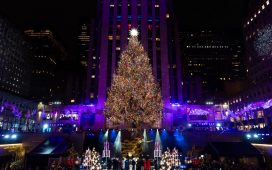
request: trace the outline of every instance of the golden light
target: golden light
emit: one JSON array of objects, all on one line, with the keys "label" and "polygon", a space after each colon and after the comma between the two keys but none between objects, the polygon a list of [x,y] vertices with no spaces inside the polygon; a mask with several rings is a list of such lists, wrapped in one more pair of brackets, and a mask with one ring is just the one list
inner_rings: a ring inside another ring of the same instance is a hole
[{"label": "golden light", "polygon": [[3,147],[11,147],[22,146],[22,143],[17,143],[13,144],[2,144],[0,145],[1,149]]}]

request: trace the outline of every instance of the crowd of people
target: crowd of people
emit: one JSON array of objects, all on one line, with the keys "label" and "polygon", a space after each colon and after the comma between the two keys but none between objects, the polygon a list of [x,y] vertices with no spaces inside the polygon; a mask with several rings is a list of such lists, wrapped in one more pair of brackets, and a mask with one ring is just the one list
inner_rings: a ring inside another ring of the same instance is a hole
[{"label": "crowd of people", "polygon": [[107,159],[104,158],[102,161],[104,162],[102,163],[104,167],[105,168],[113,170],[150,170],[152,166],[153,167],[156,168],[156,161],[155,163],[153,159],[150,159],[146,157],[141,157],[137,159],[138,158],[133,157],[129,157],[127,156],[126,158],[122,159],[117,158]]},{"label": "crowd of people", "polygon": [[205,158],[197,164],[192,164],[188,165],[186,169],[191,170],[259,170],[263,169],[258,165],[254,164],[244,163],[240,161],[231,159],[227,159],[223,161],[216,160],[211,158],[212,157],[207,157],[209,158]]}]

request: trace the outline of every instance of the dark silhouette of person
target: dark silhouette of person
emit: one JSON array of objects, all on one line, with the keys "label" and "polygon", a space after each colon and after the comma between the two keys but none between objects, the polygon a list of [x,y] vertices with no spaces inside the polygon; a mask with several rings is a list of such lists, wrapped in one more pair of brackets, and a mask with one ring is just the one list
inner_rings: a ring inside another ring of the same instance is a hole
[{"label": "dark silhouette of person", "polygon": [[129,161],[128,156],[125,161],[125,170],[129,170]]},{"label": "dark silhouette of person", "polygon": [[132,164],[133,170],[135,169],[135,167],[136,163],[134,159],[132,159]]},{"label": "dark silhouette of person", "polygon": [[113,159],[113,170],[118,170],[118,164],[119,164],[117,159],[115,159],[117,158]]}]

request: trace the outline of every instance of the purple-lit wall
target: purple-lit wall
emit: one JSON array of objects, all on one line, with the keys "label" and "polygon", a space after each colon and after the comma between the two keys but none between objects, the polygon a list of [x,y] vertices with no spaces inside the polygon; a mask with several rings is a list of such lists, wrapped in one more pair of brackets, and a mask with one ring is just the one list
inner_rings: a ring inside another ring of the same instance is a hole
[{"label": "purple-lit wall", "polygon": [[[265,30],[267,26],[272,25],[272,5],[271,1],[267,0],[261,0],[259,1],[253,2],[250,6],[248,14],[244,21],[243,30],[244,34],[245,54],[245,62],[247,70],[247,88],[244,88],[243,91],[237,94],[227,101],[229,104],[232,111],[236,112],[244,109],[248,105],[261,101],[266,101],[272,98],[272,69],[271,65],[272,61],[272,54],[268,55],[263,55],[259,53],[256,47],[256,42],[258,42],[259,35],[260,31]],[[269,30],[266,31],[269,32]],[[262,47],[265,48],[265,46]]]},{"label": "purple-lit wall", "polygon": [[[112,76],[116,68],[119,57],[123,50],[126,48],[129,29],[133,27],[138,28],[140,33],[139,39],[148,53],[152,67],[153,74],[156,78],[161,86],[161,90],[165,108],[171,108],[170,101],[171,95],[177,103],[182,103],[181,76],[181,64],[179,46],[178,38],[176,38],[174,33],[169,34],[171,24],[174,24],[171,6],[172,6],[171,1],[165,0],[152,0],[148,1],[144,0],[139,1],[137,0],[106,0],[102,1],[98,0],[98,9],[102,9],[98,13],[98,22],[97,24],[98,32],[95,38],[99,41],[96,49],[98,49],[97,58],[100,62],[95,66],[100,68],[96,73],[95,80],[97,83],[97,103],[95,103],[98,113],[102,114],[107,95],[107,91],[110,87]],[[93,80],[90,73],[87,80],[86,98],[85,103],[90,105],[90,96],[91,90],[88,90],[90,84]],[[94,62],[92,59],[95,54],[91,54],[88,61],[90,70]],[[176,48],[169,49],[170,42],[174,42],[172,46]],[[170,81],[170,77],[174,79],[178,81]],[[172,53],[171,50],[178,50]],[[177,61],[172,64],[172,60]]]},{"label": "purple-lit wall", "polygon": [[[42,118],[39,122],[43,124],[47,123],[53,130],[51,131],[57,131],[58,126],[63,126],[67,124],[75,125],[83,130],[91,129],[94,130],[112,128],[109,122],[106,122],[104,115],[100,113],[100,109],[95,105],[67,105],[65,106],[58,106],[46,107],[43,110]],[[228,120],[229,117],[226,113],[226,109],[219,105],[218,106],[210,105],[189,105],[171,104],[169,108],[164,108],[163,118],[161,124],[161,128],[164,128],[168,130],[172,130],[180,127],[185,128],[187,127],[188,123],[195,124],[210,124],[210,126],[214,126],[218,123],[222,123]],[[78,115],[78,120],[68,119],[60,119],[62,114],[68,115],[72,113],[73,115],[74,113]],[[50,117],[53,119],[45,119],[47,113],[53,114]]]},{"label": "purple-lit wall", "polygon": [[[117,0],[104,0],[103,3],[102,21],[101,36],[101,42],[100,47],[104,47],[100,49],[100,65],[98,91],[98,101],[97,105],[99,109],[103,109],[106,98],[107,89],[108,89],[110,85],[107,81],[108,78],[112,79],[108,74],[112,75],[116,67],[116,60],[119,60],[117,53],[121,53],[125,48],[127,44],[128,32],[131,27],[140,28],[140,34],[141,41],[147,51],[152,49],[153,53],[151,57],[153,62],[153,72],[155,76],[157,75],[158,62],[156,63],[157,56],[156,43],[156,26],[160,29],[160,34],[157,38],[160,38],[160,51],[161,69],[160,71],[161,77],[156,77],[162,80],[161,83],[162,95],[166,106],[170,105],[169,104],[169,100],[170,96],[169,91],[169,83],[168,60],[168,50],[167,46],[168,40],[167,34],[166,11],[166,0],[154,1],[142,1],[139,3],[135,0],[125,0],[118,3]],[[159,16],[155,16],[155,4],[159,6],[160,14]],[[148,48],[148,38],[152,38],[152,46]],[[152,35],[148,35],[148,29],[153,26]],[[157,21],[150,19],[152,17],[158,17]],[[120,35],[120,45],[116,45],[118,40]],[[112,48],[111,54],[107,53],[109,52],[108,48]],[[152,11],[147,11],[150,4]],[[108,36],[112,36],[112,41],[108,39]],[[110,20],[110,16],[114,16],[111,22]],[[120,25],[120,31],[119,29],[116,25]],[[139,9],[142,9],[139,15]],[[131,16],[131,19],[128,19],[128,16]],[[113,19],[118,17],[121,19]],[[138,20],[141,16],[142,20]],[[107,46],[111,43],[111,47]],[[112,69],[109,73],[108,69]],[[117,8],[119,4],[121,7]],[[129,7],[132,10],[128,10]],[[118,14],[122,14],[119,17]],[[107,64],[109,62],[112,64]]]}]

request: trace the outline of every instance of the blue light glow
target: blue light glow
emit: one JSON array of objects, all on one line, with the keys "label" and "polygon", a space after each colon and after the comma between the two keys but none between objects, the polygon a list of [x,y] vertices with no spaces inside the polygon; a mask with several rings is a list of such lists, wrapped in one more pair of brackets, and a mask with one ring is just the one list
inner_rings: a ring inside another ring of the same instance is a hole
[{"label": "blue light glow", "polygon": [[258,138],[258,135],[256,134],[253,135],[254,138]]},{"label": "blue light glow", "polygon": [[44,124],[43,127],[43,129],[46,129],[50,126],[48,124]]},{"label": "blue light glow", "polygon": [[3,137],[6,139],[10,138],[10,134],[9,136],[8,134]]},{"label": "blue light glow", "polygon": [[184,138],[182,134],[183,133],[181,133],[177,130],[176,130],[173,135],[176,141],[176,145],[179,147],[182,147],[182,145],[184,142]]},{"label": "blue light glow", "polygon": [[154,130],[150,130],[148,136],[150,140],[154,140],[155,138],[155,131]]},{"label": "blue light glow", "polygon": [[11,139],[16,139],[17,137],[17,135],[16,134],[12,134],[11,137]]},{"label": "blue light glow", "polygon": [[161,133],[161,140],[163,148],[165,146],[167,146],[167,142],[169,138],[169,135],[167,131],[165,130],[164,129]]},{"label": "blue light glow", "polygon": [[248,139],[251,138],[251,134],[247,134],[246,136]]},{"label": "blue light glow", "polygon": [[142,150],[145,154],[146,151],[148,151],[148,149],[147,136],[146,129],[144,129],[143,136],[142,146]]},{"label": "blue light glow", "polygon": [[108,129],[104,135],[103,140],[104,141],[108,141],[108,131],[109,131]]},{"label": "blue light glow", "polygon": [[119,131],[115,140],[114,145],[115,153],[121,153],[121,131]]},{"label": "blue light glow", "polygon": [[102,144],[103,143],[104,135],[103,131],[101,130],[99,134],[99,143]]},{"label": "blue light glow", "polygon": [[157,129],[156,133],[155,142],[158,142],[161,146],[162,148],[160,133],[159,135],[159,130]]},{"label": "blue light glow", "polygon": [[111,131],[110,140],[112,143],[115,141],[117,134],[117,133],[115,129],[114,129]]}]

